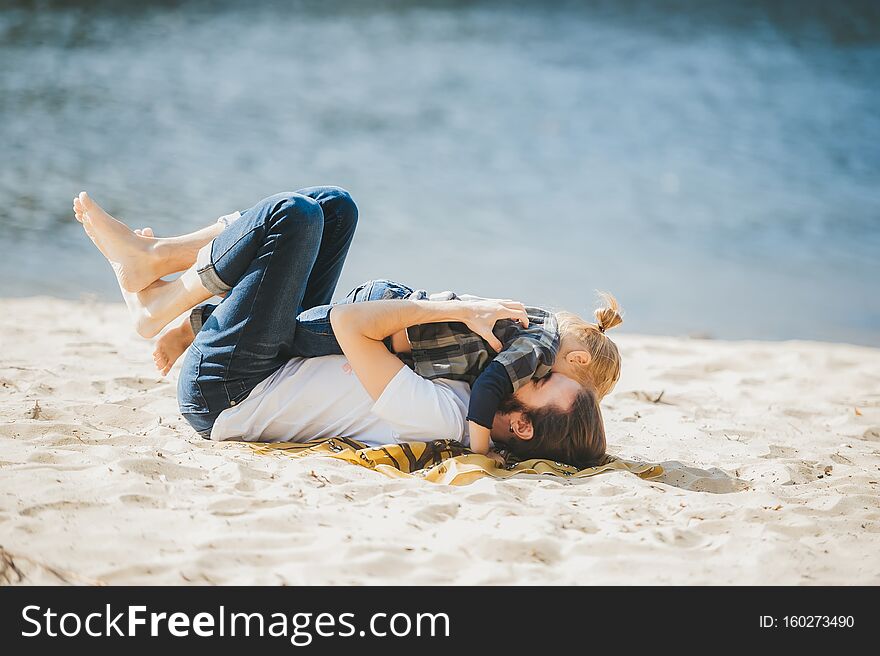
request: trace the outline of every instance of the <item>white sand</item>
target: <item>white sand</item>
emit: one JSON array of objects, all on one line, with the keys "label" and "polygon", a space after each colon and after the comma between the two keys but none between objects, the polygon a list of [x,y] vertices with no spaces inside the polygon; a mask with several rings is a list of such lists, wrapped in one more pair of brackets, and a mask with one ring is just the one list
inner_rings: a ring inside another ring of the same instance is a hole
[{"label": "white sand", "polygon": [[625,374],[604,409],[612,454],[662,463],[668,473],[659,481],[644,481],[624,472],[575,481],[539,479],[485,480],[459,489],[388,477],[332,459],[292,460],[282,455],[258,456],[241,444],[214,444],[196,437],[176,412],[175,369],[166,381],[152,370],[151,346],[128,329],[123,306],[41,299],[0,300],[0,543],[8,555],[0,564],[0,580],[19,580],[9,559],[27,583],[100,581],[113,584],[206,583],[550,583],[843,584],[880,582],[880,349],[816,343],[726,342],[619,335]]}]

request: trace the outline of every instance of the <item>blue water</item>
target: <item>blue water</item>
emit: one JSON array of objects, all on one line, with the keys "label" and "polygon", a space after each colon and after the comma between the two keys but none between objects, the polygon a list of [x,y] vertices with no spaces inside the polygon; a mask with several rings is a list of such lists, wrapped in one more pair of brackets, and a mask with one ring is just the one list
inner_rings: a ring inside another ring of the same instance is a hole
[{"label": "blue water", "polygon": [[433,2],[154,3],[146,9],[112,3],[0,3],[0,274],[6,295],[116,296],[112,275],[70,214],[71,197],[83,188],[129,224],[152,226],[158,234],[183,233],[276,191],[329,182],[347,187],[360,205],[362,222],[339,291],[370,277],[392,277],[416,286],[501,296],[587,313],[598,288],[619,296],[629,331],[756,339],[810,338],[880,345],[880,10],[872,2],[605,2],[569,4]]}]

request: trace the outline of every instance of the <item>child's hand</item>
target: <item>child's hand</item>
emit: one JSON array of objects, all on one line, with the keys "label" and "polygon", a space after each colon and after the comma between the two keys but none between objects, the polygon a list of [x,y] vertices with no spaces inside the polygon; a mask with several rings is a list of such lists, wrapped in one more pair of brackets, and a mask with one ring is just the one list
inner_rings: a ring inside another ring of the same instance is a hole
[{"label": "child's hand", "polygon": [[486,456],[494,461],[498,467],[502,468],[506,468],[506,459],[504,455],[498,452],[494,451],[490,451]]},{"label": "child's hand", "polygon": [[467,325],[469,329],[486,340],[490,347],[497,352],[501,352],[503,345],[495,336],[492,331],[497,321],[503,319],[511,319],[517,321],[526,329],[530,323],[523,304],[519,302],[510,300],[479,300],[481,301],[457,302],[462,313],[461,321]]}]

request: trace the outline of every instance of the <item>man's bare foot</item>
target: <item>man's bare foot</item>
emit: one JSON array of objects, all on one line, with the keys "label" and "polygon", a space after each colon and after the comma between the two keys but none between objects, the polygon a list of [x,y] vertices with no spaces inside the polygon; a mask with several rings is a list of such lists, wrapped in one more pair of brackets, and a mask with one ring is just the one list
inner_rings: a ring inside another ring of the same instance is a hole
[{"label": "man's bare foot", "polygon": [[176,361],[194,340],[194,335],[188,315],[181,324],[167,332],[158,339],[153,355],[155,365],[160,372],[162,376],[166,376]]},{"label": "man's bare foot", "polygon": [[160,257],[156,251],[157,239],[144,234],[138,235],[125,225],[108,214],[90,198],[86,192],[81,192],[74,200],[74,210],[77,220],[82,223],[87,234],[113,267],[121,288],[125,291],[134,293],[142,291],[162,276],[158,270]]}]

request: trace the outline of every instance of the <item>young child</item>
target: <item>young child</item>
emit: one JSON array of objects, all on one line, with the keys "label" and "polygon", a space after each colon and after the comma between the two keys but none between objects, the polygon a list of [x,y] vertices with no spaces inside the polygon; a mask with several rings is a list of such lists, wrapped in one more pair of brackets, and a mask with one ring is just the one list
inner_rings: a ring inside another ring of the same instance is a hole
[{"label": "young child", "polygon": [[[530,322],[527,328],[512,320],[498,321],[493,331],[498,343],[491,345],[460,323],[425,324],[408,328],[405,335],[386,340],[387,347],[424,378],[444,378],[468,381],[472,389],[468,413],[470,447],[475,453],[488,454],[491,446],[490,432],[495,415],[504,400],[529,381],[545,378],[553,373],[564,375],[593,390],[598,402],[612,390],[620,375],[620,357],[616,344],[604,333],[622,322],[617,301],[609,294],[601,294],[606,306],[595,311],[596,323],[590,323],[569,312],[552,313],[538,307],[525,307]],[[316,357],[342,353],[333,333],[329,317],[332,304],[308,309],[298,314],[293,356]],[[215,306],[205,305],[194,309],[189,320],[160,338],[153,358],[164,376],[209,318]],[[408,298],[420,300],[466,300],[478,298],[446,292],[431,295],[388,280],[374,280],[363,284],[351,292],[342,302]]]},{"label": "young child", "polygon": [[530,324],[526,329],[511,321],[500,321],[494,331],[504,347],[481,371],[472,384],[468,415],[471,450],[485,454],[490,446],[490,432],[495,414],[503,401],[531,379],[542,379],[553,373],[564,375],[593,390],[598,401],[611,392],[620,376],[620,356],[617,347],[605,332],[621,323],[622,319],[616,299],[611,294],[601,293],[605,306],[595,311],[596,324],[587,322],[575,314],[566,312],[550,313],[542,309],[527,307]]}]

